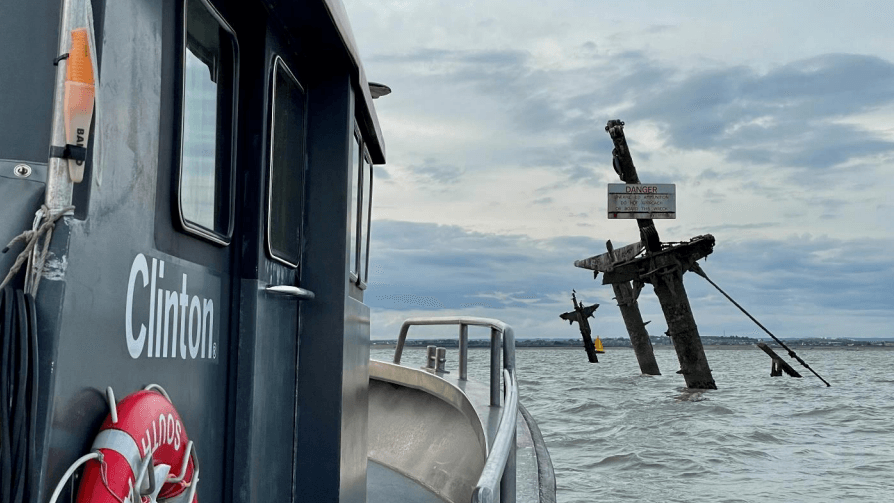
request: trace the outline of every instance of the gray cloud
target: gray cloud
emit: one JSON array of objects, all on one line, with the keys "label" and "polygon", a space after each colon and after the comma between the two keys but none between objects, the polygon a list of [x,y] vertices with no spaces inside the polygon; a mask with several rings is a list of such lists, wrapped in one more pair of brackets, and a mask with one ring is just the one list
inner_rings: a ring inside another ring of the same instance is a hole
[{"label": "gray cloud", "polygon": [[[737,224],[726,224],[715,226],[698,226],[693,228],[696,232],[704,234],[720,232],[730,232],[740,230],[765,229],[771,227],[777,227],[781,224],[777,222],[755,222],[757,223]],[[672,234],[675,230],[679,232],[679,227],[672,227],[668,229]]]},{"label": "gray cloud", "polygon": [[[788,178],[814,186],[827,184],[834,168],[866,155],[894,155],[894,143],[866,130],[833,122],[847,115],[868,111],[894,103],[894,64],[878,57],[849,54],[827,54],[786,64],[761,73],[747,66],[724,67],[690,73],[654,61],[643,51],[632,51],[610,54],[586,44],[579,49],[588,63],[565,71],[538,68],[530,53],[514,50],[467,51],[423,48],[405,54],[372,56],[373,61],[401,65],[411,79],[430,85],[434,79],[442,89],[468,87],[467,102],[485,100],[502,108],[506,118],[519,131],[565,140],[528,144],[503,156],[504,162],[524,167],[550,167],[565,173],[564,182],[550,184],[539,191],[544,197],[578,182],[598,185],[615,180],[608,166],[612,144],[603,130],[605,119],[619,117],[631,123],[646,122],[657,124],[667,145],[682,150],[712,150],[735,162],[784,169]],[[412,167],[423,179],[454,184],[463,169],[429,159]],[[660,173],[649,173],[651,150],[637,147],[635,137],[630,140],[642,179],[664,180]],[[608,118],[605,111],[626,103],[631,103]]]},{"label": "gray cloud", "polygon": [[[719,245],[706,266],[710,276],[710,269],[724,270],[738,281],[727,288],[741,289],[750,301],[762,306],[765,311],[777,312],[799,306],[806,306],[818,316],[828,316],[834,309],[861,312],[881,311],[894,316],[894,265],[885,251],[894,243],[890,238],[845,240],[805,235],[792,237],[786,240],[753,240]],[[747,271],[735,265],[748,264]]]},{"label": "gray cloud", "polygon": [[[537,240],[524,236],[505,236],[472,232],[453,226],[395,221],[377,221],[373,229],[372,283],[377,275],[388,277],[389,285],[371,286],[367,300],[373,310],[406,311],[423,309],[436,316],[476,306],[489,309],[493,316],[524,314],[526,321],[508,320],[524,332],[527,325],[547,325],[567,307],[565,300],[571,289],[598,291],[585,300],[606,304],[598,321],[601,332],[623,337],[623,324],[613,306],[611,289],[592,279],[591,272],[573,267],[573,261],[604,252],[606,239],[574,236]],[[894,318],[894,265],[886,252],[894,243],[890,238],[871,240],[845,240],[823,237],[795,236],[780,240],[721,241],[703,266],[709,276],[760,320],[772,320],[780,335],[829,335],[802,331],[821,328],[798,326],[797,315],[807,315],[819,319],[857,317]],[[749,333],[756,329],[697,275],[688,274],[685,282],[702,334],[719,334],[726,329]],[[654,320],[651,333],[661,333],[664,320],[648,285],[640,299],[645,318]],[[882,333],[841,334],[837,335],[888,336],[890,331]]]},{"label": "gray cloud", "polygon": [[870,111],[894,102],[894,64],[878,57],[848,54],[828,54],[791,63],[761,74],[742,66],[699,72],[667,85],[662,91],[650,94],[638,92],[641,98],[623,113],[632,120],[650,120],[658,122],[672,145],[680,148],[717,150],[726,153],[729,159],[754,163],[823,169],[839,165],[855,157],[881,153],[894,153],[894,142],[884,140],[870,132],[830,122],[847,115]]},{"label": "gray cloud", "polygon": [[378,301],[385,303],[392,303],[401,304],[413,308],[421,307],[432,308],[443,308],[445,307],[437,298],[429,296],[424,296],[409,294],[375,294],[373,297]]},{"label": "gray cloud", "polygon": [[464,170],[456,166],[448,164],[440,163],[435,159],[431,158],[427,158],[422,165],[411,165],[407,167],[424,183],[435,182],[441,184],[455,184],[459,182],[464,172]]},{"label": "gray cloud", "polygon": [[390,180],[391,176],[389,172],[384,165],[378,165],[374,167],[374,176],[376,180]]},{"label": "gray cloud", "polygon": [[[894,153],[894,143],[866,131],[836,124],[832,120],[894,103],[894,64],[878,57],[852,54],[827,54],[786,64],[762,74],[746,66],[727,67],[687,74],[657,63],[640,51],[592,55],[590,64],[573,70],[551,71],[536,68],[529,54],[521,51],[485,51],[477,52],[420,50],[418,54],[404,56],[408,61],[442,59],[452,63],[441,66],[451,81],[473,83],[479,93],[500,96],[515,124],[524,131],[562,131],[568,133],[567,151],[553,163],[595,161],[610,152],[612,145],[603,131],[604,110],[630,100],[634,103],[617,114],[629,121],[654,121],[660,125],[671,146],[686,149],[716,150],[723,153],[731,160],[783,166],[826,169],[863,155]],[[582,82],[590,84],[569,93],[561,82]]]},{"label": "gray cloud", "polygon": [[764,138],[754,138],[751,144],[760,146],[732,146],[727,152],[730,160],[752,163],[823,169],[840,165],[855,157],[885,153],[894,153],[894,142],[879,139],[871,132],[855,130],[850,126],[834,124],[805,124],[790,120],[784,124],[763,128],[759,135]]},{"label": "gray cloud", "polygon": [[[436,299],[446,308],[457,308],[469,303],[482,302],[501,307],[522,306],[533,300],[543,304],[548,295],[571,290],[580,277],[580,271],[573,268],[573,261],[591,255],[590,250],[605,243],[585,237],[566,237],[549,240],[536,240],[523,236],[504,236],[471,232],[455,226],[393,221],[377,221],[372,236],[372,249],[376,251],[370,262],[381,267],[380,274],[388,277],[389,284],[372,295],[371,306],[400,310],[414,307],[396,300],[415,297]],[[514,293],[499,300],[491,300],[489,296]],[[375,281],[375,273],[369,280]]]},{"label": "gray cloud", "polygon": [[430,63],[435,64],[451,56],[455,51],[445,49],[431,48],[419,48],[410,53],[394,54],[374,54],[366,59],[368,65],[372,63]]}]

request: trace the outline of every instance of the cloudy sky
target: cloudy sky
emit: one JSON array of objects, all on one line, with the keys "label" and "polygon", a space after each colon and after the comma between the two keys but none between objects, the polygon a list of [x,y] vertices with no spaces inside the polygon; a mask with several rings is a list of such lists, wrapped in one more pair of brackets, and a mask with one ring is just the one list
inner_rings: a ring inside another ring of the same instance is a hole
[{"label": "cloudy sky", "polygon": [[[707,274],[779,337],[894,337],[894,222],[894,28],[894,2],[689,2],[345,0],[369,80],[389,84],[394,93],[376,101],[389,161],[376,172],[369,290],[365,299],[372,309],[373,338],[395,338],[403,317],[460,313],[499,318],[514,326],[519,337],[579,337],[579,332],[557,316],[571,309],[571,289],[585,302],[602,304],[591,324],[602,337],[627,336],[611,290],[572,262],[604,252],[607,239],[617,247],[639,240],[636,221],[606,219],[607,184],[619,182],[611,166],[611,141],[604,129],[607,119],[622,119],[641,181],[676,184],[677,219],[655,221],[663,241],[680,241],[709,232],[718,240],[713,254],[702,265]],[[699,276],[686,274],[685,283],[701,335],[766,336]],[[667,327],[649,284],[639,299],[652,335],[662,334]]]}]

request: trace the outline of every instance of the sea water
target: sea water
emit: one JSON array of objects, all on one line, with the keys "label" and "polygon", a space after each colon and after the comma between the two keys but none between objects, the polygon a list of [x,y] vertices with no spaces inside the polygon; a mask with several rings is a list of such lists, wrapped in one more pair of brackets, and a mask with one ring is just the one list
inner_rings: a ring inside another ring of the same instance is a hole
[{"label": "sea water", "polygon": [[[664,502],[748,502],[781,501],[787,502],[894,501],[894,374],[891,363],[894,351],[867,349],[795,349],[810,366],[832,384],[830,388],[794,361],[789,361],[804,378],[770,377],[771,360],[762,350],[747,347],[742,349],[709,349],[705,352],[719,390],[691,393],[686,390],[673,349],[655,349],[662,376],[641,376],[632,349],[608,348],[596,364],[590,364],[583,349],[520,349],[516,352],[520,399],[537,421],[551,455],[556,474],[559,503],[610,501]],[[470,378],[487,381],[489,351],[470,351]],[[424,364],[424,350],[405,350],[403,362]],[[390,361],[393,350],[374,349],[371,357]],[[455,367],[456,350],[447,354]]]}]

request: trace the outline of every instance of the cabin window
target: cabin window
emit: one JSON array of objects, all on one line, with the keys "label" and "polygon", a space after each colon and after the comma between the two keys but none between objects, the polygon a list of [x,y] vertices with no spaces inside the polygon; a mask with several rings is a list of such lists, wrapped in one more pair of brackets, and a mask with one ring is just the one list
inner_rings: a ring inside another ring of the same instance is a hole
[{"label": "cabin window", "polygon": [[177,203],[181,226],[186,230],[219,244],[228,244],[232,232],[233,210],[234,127],[237,56],[237,44],[233,31],[214,8],[202,0],[184,0],[184,31],[182,59],[182,87],[179,178]]},{"label": "cabin window", "polygon": [[364,286],[368,279],[368,274],[369,258],[368,254],[370,237],[369,238],[372,203],[372,192],[373,166],[367,153],[363,157],[361,174],[362,176],[360,236],[359,242],[361,251],[359,263],[361,270],[359,275]]},{"label": "cabin window", "polygon": [[277,57],[274,64],[272,88],[270,167],[268,194],[268,214],[267,235],[268,251],[274,259],[293,267],[299,265],[302,222],[304,202],[304,174],[306,167],[305,131],[306,123],[306,93],[281,58]]},{"label": "cabin window", "polygon": [[351,193],[351,205],[348,224],[351,232],[349,244],[350,252],[350,267],[351,281],[357,284],[361,289],[365,289],[368,276],[368,261],[369,233],[371,210],[372,180],[373,168],[359,129],[355,127],[355,131],[351,147],[352,188]]},{"label": "cabin window", "polygon": [[360,184],[362,173],[360,166],[360,161],[362,154],[362,141],[359,131],[355,130],[353,141],[351,143],[351,200],[351,205],[348,220],[348,224],[350,231],[350,239],[349,243],[350,253],[350,272],[352,281],[356,282],[360,279],[359,256],[359,236],[360,222],[359,218],[360,198]]}]

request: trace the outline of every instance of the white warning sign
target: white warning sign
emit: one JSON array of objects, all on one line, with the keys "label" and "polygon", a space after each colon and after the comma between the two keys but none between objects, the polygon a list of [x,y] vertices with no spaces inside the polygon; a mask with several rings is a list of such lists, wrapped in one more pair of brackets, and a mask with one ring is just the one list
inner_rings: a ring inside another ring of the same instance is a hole
[{"label": "white warning sign", "polygon": [[608,219],[675,219],[676,210],[675,201],[675,184],[608,184]]}]

